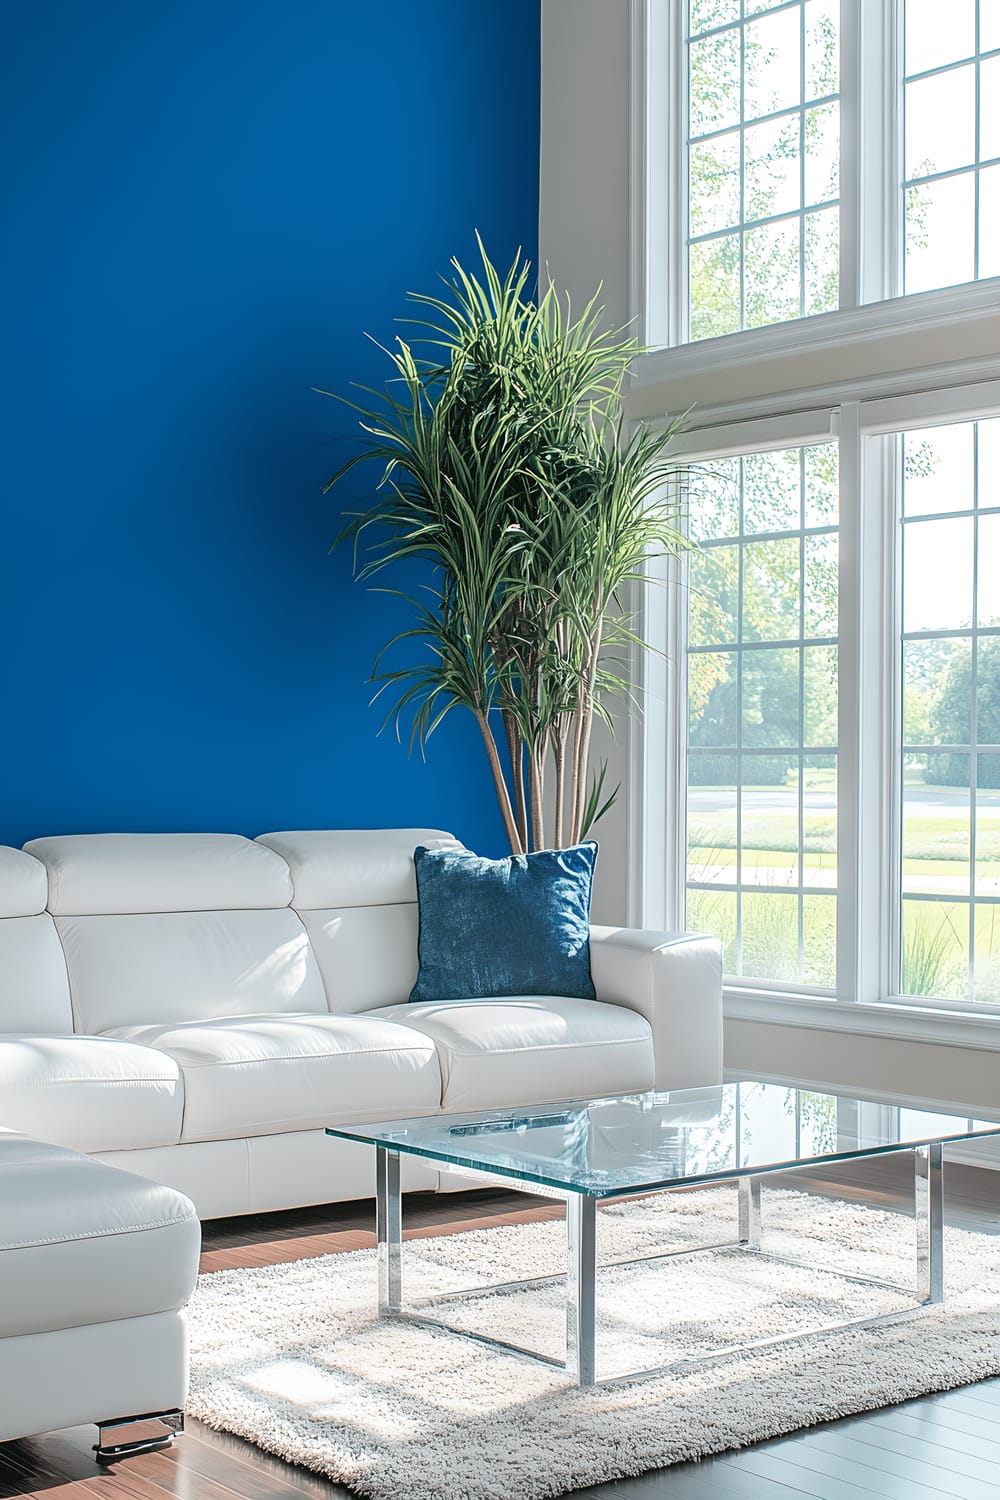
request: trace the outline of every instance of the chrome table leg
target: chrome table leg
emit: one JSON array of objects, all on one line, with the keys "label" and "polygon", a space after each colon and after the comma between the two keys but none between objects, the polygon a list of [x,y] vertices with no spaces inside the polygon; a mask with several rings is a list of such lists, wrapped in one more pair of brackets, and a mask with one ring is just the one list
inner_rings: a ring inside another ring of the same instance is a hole
[{"label": "chrome table leg", "polygon": [[739,1243],[749,1249],[759,1250],[761,1229],[760,1200],[760,1178],[745,1176],[738,1179],[739,1205]]},{"label": "chrome table leg", "polygon": [[581,1386],[595,1385],[596,1375],[596,1200],[582,1194],[568,1194],[566,1210],[568,1263],[567,1294],[567,1345],[566,1372]]},{"label": "chrome table leg", "polygon": [[939,1142],[914,1148],[916,1241],[917,1245],[917,1299],[924,1303],[937,1303],[943,1299],[943,1146]]},{"label": "chrome table leg", "polygon": [[401,1307],[401,1238],[400,1153],[382,1146],[376,1146],[376,1220],[378,1259],[378,1308],[380,1314],[399,1311]]}]

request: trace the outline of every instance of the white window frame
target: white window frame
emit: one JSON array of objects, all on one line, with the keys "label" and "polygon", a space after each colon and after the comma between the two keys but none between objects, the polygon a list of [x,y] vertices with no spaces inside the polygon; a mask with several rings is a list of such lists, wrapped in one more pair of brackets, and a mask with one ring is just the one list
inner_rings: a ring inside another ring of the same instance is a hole
[{"label": "white window frame", "polygon": [[[890,398],[880,397],[740,423],[719,423],[681,433],[675,452],[682,463],[838,440],[841,484],[841,549],[838,792],[838,988],[834,994],[794,983],[729,980],[726,992],[727,1014],[754,1020],[794,1020],[796,1024],[870,1031],[878,1035],[934,1038],[1000,1049],[1000,1004],[901,997],[893,987],[899,903],[899,809],[896,758],[899,741],[901,660],[897,617],[897,501],[893,443],[898,431],[1000,416],[1000,358],[995,379]],[[673,583],[665,610],[660,588],[643,592],[640,634],[657,650],[635,655],[645,691],[643,714],[629,724],[629,922],[676,930],[684,923],[687,848],[686,653],[687,608],[683,561],[660,565],[659,579]]]},{"label": "white window frame", "polygon": [[922,318],[940,308],[946,317],[950,295],[961,289],[972,302],[992,305],[1000,294],[1000,276],[901,297],[903,245],[902,204],[902,0],[840,0],[842,153],[840,207],[840,310],[688,343],[686,254],[688,229],[687,132],[686,0],[630,0],[631,66],[630,93],[631,216],[630,311],[640,339],[647,347],[673,350],[706,348],[710,356],[750,339],[757,357],[786,346],[788,330],[799,345],[811,339],[813,324],[823,342],[839,333],[849,339],[853,330],[842,318],[881,305],[881,325],[907,326],[912,315],[907,304],[918,298]]},{"label": "white window frame", "polygon": [[[893,616],[896,593],[891,573],[894,519],[889,431],[1000,413],[1000,278],[898,297],[902,244],[897,230],[902,201],[898,134],[901,94],[899,0],[841,0],[843,137],[866,140],[865,154],[845,153],[841,198],[841,309],[685,345],[681,340],[686,312],[685,57],[683,0],[630,0],[630,242],[628,305],[641,341],[660,345],[637,359],[625,407],[631,421],[657,424],[688,414],[676,451],[684,461],[839,438],[841,483],[840,730],[838,805],[838,992],[832,997],[793,986],[735,984],[726,991],[727,1016],[1000,1050],[1000,1007],[890,998],[894,894],[889,880],[896,824],[892,772],[897,719]],[[686,605],[681,564],[662,569],[662,581],[674,583],[665,611],[661,589],[644,591],[639,632],[659,653],[636,653],[635,672],[645,691],[643,711],[628,723],[626,816],[628,825],[627,919],[637,925],[676,928],[682,919],[686,873]],[[676,88],[663,88],[674,58]],[[896,97],[884,85],[889,76],[897,81]]]}]

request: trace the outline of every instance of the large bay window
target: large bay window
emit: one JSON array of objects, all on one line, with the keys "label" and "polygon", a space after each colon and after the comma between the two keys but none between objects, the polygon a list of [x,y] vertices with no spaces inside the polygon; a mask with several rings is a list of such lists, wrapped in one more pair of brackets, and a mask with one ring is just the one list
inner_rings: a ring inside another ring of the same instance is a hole
[{"label": "large bay window", "polygon": [[[1000,1010],[1000,417],[940,421],[931,395],[894,402],[871,401],[812,417],[841,429],[839,440],[695,456],[686,469],[688,527],[694,547],[684,566],[683,632],[687,723],[684,749],[684,922],[720,936],[731,984],[769,992]],[[939,398],[946,409],[963,400],[961,387]],[[1000,406],[1000,385],[976,393]],[[862,482],[840,485],[841,465]]]},{"label": "large bay window", "polygon": [[989,0],[747,0],[675,0],[682,21],[668,43],[674,0],[650,0],[650,31],[662,33],[663,151],[673,200],[654,254],[654,275],[669,276],[670,235],[684,242],[674,294],[679,303],[652,333],[673,343],[705,339],[893,297],[1000,275],[1000,6]]},{"label": "large bay window", "polygon": [[723,941],[729,1002],[739,1016],[878,1006],[872,1025],[966,1025],[968,1015],[1000,1019],[1000,0],[632,0],[634,204],[631,305],[653,352],[638,360],[630,399],[634,421],[686,417],[678,447],[692,551],[676,567],[668,608],[648,603],[643,633],[663,654],[644,658],[646,709],[630,730],[631,921],[710,929]]}]

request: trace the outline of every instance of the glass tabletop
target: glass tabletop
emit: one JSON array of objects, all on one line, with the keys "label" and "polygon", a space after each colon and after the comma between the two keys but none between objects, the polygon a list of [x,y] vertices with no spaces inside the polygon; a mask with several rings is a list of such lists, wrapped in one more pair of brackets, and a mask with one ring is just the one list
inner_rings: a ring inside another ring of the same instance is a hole
[{"label": "glass tabletop", "polygon": [[792,1167],[910,1149],[918,1145],[1000,1135],[1000,1123],[889,1105],[870,1098],[822,1093],[746,1080],[700,1089],[646,1093],[557,1104],[339,1126],[326,1131],[331,1136],[388,1147],[399,1152],[597,1198],[775,1171]]}]

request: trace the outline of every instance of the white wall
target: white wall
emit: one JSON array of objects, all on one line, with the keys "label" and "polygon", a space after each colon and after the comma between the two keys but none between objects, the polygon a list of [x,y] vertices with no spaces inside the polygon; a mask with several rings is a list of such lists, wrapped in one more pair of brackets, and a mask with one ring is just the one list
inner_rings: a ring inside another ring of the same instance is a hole
[{"label": "white wall", "polygon": [[841,1088],[886,1093],[967,1107],[1000,1109],[1000,1053],[971,1048],[777,1024],[766,1024],[729,1018],[725,1030],[725,1067],[748,1076],[760,1074],[801,1079]]},{"label": "white wall", "polygon": [[[628,262],[629,186],[629,0],[542,0],[542,70],[539,247],[539,264],[580,309],[601,286],[608,325],[621,327],[629,318]],[[625,923],[627,737],[622,724],[612,740],[603,729],[595,732],[592,766],[607,758],[609,786],[623,783],[618,805],[594,831],[601,845],[594,899],[595,921]]]}]

